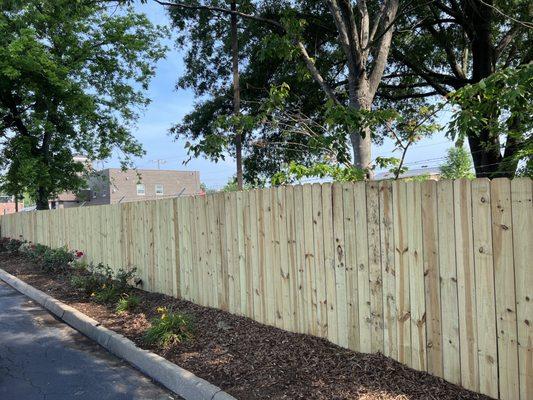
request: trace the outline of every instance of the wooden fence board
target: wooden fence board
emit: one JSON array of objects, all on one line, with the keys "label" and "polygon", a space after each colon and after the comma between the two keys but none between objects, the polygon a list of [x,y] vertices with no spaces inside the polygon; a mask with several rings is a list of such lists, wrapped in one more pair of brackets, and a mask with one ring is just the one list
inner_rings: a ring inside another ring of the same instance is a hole
[{"label": "wooden fence board", "polygon": [[299,304],[298,321],[299,333],[308,332],[310,326],[308,308],[310,294],[307,293],[305,264],[306,260],[305,252],[304,221],[303,196],[303,186],[296,186],[294,190],[295,216],[295,237],[296,241],[295,248],[297,268],[296,282],[297,291],[296,295],[297,299],[297,304]]},{"label": "wooden fence board", "polygon": [[388,356],[397,359],[397,326],[396,322],[397,314],[396,298],[395,261],[394,229],[393,224],[393,197],[392,186],[390,182],[380,182],[379,187],[380,215],[380,234],[381,262],[383,293],[383,326],[384,344],[383,353]]},{"label": "wooden fence board", "polygon": [[367,221],[368,243],[368,259],[369,281],[371,328],[371,352],[383,352],[383,342],[384,338],[383,333],[383,293],[381,263],[380,244],[380,219],[379,188],[377,182],[369,182],[366,188]]},{"label": "wooden fence board", "polygon": [[515,287],[515,275],[513,251],[513,227],[511,209],[511,187],[508,179],[494,179],[490,185],[492,228],[494,272],[495,279],[496,313],[498,347],[498,370],[500,385],[500,399],[520,399],[517,336],[516,304]]},{"label": "wooden fence board", "polygon": [[354,189],[352,184],[347,183],[343,185],[343,207],[344,225],[346,274],[347,306],[348,319],[347,320],[348,348],[356,350],[360,349],[359,334],[359,308],[358,285],[358,270],[357,265],[356,242],[355,208],[354,201]]},{"label": "wooden fence board", "polygon": [[438,252],[439,260],[440,282],[440,289],[442,313],[442,344],[443,366],[444,375],[445,379],[457,384],[461,383],[460,353],[459,342],[458,297],[456,260],[455,247],[449,245],[455,241],[455,234],[453,225],[447,221],[454,221],[454,208],[453,185],[452,181],[444,180],[437,183],[438,209],[438,237],[439,247]]},{"label": "wooden fence board", "polygon": [[426,362],[426,315],[423,252],[422,231],[421,186],[419,182],[410,182],[407,186],[407,211],[408,217],[407,221],[408,235],[409,282],[410,298],[411,357],[412,367],[423,371],[427,369]]},{"label": "wooden fence board", "polygon": [[517,325],[519,368],[520,400],[533,399],[533,275],[531,271],[533,256],[533,247],[532,243],[533,233],[533,204],[532,181],[526,178],[521,179],[514,179],[511,184],[513,235],[514,261],[515,268]]},{"label": "wooden fence board", "polygon": [[[289,324],[288,330],[295,332],[299,332],[299,327],[298,322],[299,318],[298,314],[299,310],[297,281],[298,267],[297,263],[296,244],[295,206],[294,199],[294,186],[287,186],[285,193],[286,225],[287,235],[286,239],[287,243],[287,267],[289,283],[289,292],[290,304],[289,311],[290,315],[288,316]],[[253,220],[251,225],[255,225],[255,220]]]},{"label": "wooden fence board", "polygon": [[461,367],[461,384],[470,390],[479,391],[478,335],[477,326],[477,299],[475,288],[474,243],[472,223],[472,197],[471,182],[467,180],[459,180],[454,182],[454,210],[455,242],[458,282],[459,328]]},{"label": "wooden fence board", "polygon": [[327,317],[328,313],[327,308],[326,274],[324,254],[323,222],[322,207],[322,196],[321,185],[317,183],[312,185],[312,207],[313,229],[313,237],[314,261],[316,270],[317,310],[317,314],[318,336],[323,337],[327,337],[328,322]]},{"label": "wooden fence board", "polygon": [[259,268],[259,261],[260,255],[259,248],[259,233],[258,214],[257,191],[255,190],[249,192],[250,196],[250,241],[251,251],[249,263],[249,267],[251,271],[252,276],[253,314],[253,318],[259,321],[263,320],[262,300],[261,277],[261,272]]},{"label": "wooden fence board", "polygon": [[366,191],[366,184],[363,182],[357,182],[354,186],[354,193],[355,215],[356,237],[357,276],[358,284],[359,308],[360,350],[364,352],[370,352],[372,344],[372,333],[370,297],[370,278],[368,268],[368,241]]},{"label": "wooden fence board", "polygon": [[477,317],[479,370],[480,392],[493,397],[498,397],[498,376],[496,334],[494,274],[492,252],[491,213],[489,179],[480,179],[472,182],[472,202],[474,249],[475,281]]},{"label": "wooden fence board", "polygon": [[398,345],[398,360],[408,365],[412,365],[410,336],[411,338],[410,323],[410,309],[409,266],[407,228],[406,185],[396,181],[393,186],[394,206],[394,228],[395,248],[396,252],[395,256],[397,321],[398,331],[397,341]]},{"label": "wooden fence board", "polygon": [[442,332],[441,315],[440,278],[438,247],[438,223],[437,184],[433,181],[422,182],[421,194],[422,196],[422,230],[424,263],[426,316],[426,325],[427,371],[438,376],[443,376]]},{"label": "wooden fence board", "polygon": [[236,303],[238,303],[239,315],[246,315],[246,311],[248,308],[248,298],[246,294],[246,273],[247,275],[245,264],[244,233],[244,226],[243,213],[245,206],[243,198],[243,191],[238,191],[235,195],[235,204],[236,224],[237,232],[235,244],[235,249],[237,256],[237,264],[235,272],[237,274],[235,281],[237,285]]},{"label": "wooden fence board", "polygon": [[335,183],[332,187],[332,211],[333,215],[334,253],[335,260],[334,264],[335,272],[335,287],[337,310],[337,323],[338,329],[337,338],[339,346],[348,347],[348,325],[347,304],[346,281],[345,258],[344,223],[343,208],[343,190],[341,184]]}]

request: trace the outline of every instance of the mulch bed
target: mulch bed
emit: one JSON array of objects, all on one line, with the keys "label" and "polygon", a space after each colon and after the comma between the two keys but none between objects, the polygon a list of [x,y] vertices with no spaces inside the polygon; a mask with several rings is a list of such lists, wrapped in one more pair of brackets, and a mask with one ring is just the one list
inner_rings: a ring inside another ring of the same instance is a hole
[{"label": "mulch bed", "polygon": [[[322,339],[304,335],[291,333],[257,323],[247,318],[235,316],[219,310],[203,307],[164,295],[135,290],[137,295],[141,296],[141,304],[134,312],[115,314],[115,305],[104,305],[93,302],[91,298],[73,288],[66,277],[48,274],[40,270],[37,265],[16,254],[0,253],[0,267],[30,284],[87,314],[109,328],[124,335],[143,348],[151,350],[212,383],[239,399],[305,399],[330,400],[353,399],[369,400],[430,399],[488,399],[487,397],[461,388],[426,373],[416,371],[380,354],[363,354],[341,348]],[[163,349],[146,345],[143,341],[144,332],[150,325],[150,319],[160,316],[155,310],[160,306],[172,307],[190,315],[194,322],[194,336],[192,340]]]}]

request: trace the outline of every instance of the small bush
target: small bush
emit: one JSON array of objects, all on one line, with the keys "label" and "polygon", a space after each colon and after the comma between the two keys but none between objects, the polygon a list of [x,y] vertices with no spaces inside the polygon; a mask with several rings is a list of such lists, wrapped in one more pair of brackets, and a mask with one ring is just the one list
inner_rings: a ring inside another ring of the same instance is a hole
[{"label": "small bush", "polygon": [[102,287],[102,283],[100,277],[96,275],[92,274],[85,275],[73,275],[70,280],[71,285],[78,289],[83,290],[86,294],[90,294],[98,291]]},{"label": "small bush", "polygon": [[118,292],[124,293],[128,292],[131,288],[130,282],[133,282],[135,279],[136,268],[127,271],[121,268],[114,274],[113,270],[108,266],[101,263],[95,266],[89,266],[88,271],[92,274],[99,276],[101,281],[102,285],[112,286],[116,288]]},{"label": "small bush", "polygon": [[116,308],[116,313],[121,313],[135,309],[140,303],[140,297],[133,294],[124,294],[118,301]]},{"label": "small bush", "polygon": [[23,242],[19,240],[7,238],[1,238],[0,241],[0,252],[6,252],[13,253],[18,251]]},{"label": "small bush", "polygon": [[42,257],[41,264],[41,268],[49,272],[64,272],[68,268],[70,263],[74,260],[74,255],[68,251],[66,247],[55,249],[47,248]]},{"label": "small bush", "polygon": [[33,261],[39,262],[43,260],[44,255],[49,248],[47,246],[39,244],[34,244],[31,249],[31,251],[26,254],[27,257]]},{"label": "small bush", "polygon": [[160,307],[157,311],[161,314],[160,318],[152,319],[151,326],[147,331],[145,335],[145,341],[149,344],[156,344],[167,348],[169,345],[183,342],[192,338],[192,323],[189,317],[186,315],[164,307]]},{"label": "small bush", "polygon": [[96,291],[94,297],[97,302],[104,303],[109,303],[116,302],[119,297],[120,297],[121,293],[115,286],[111,285],[109,286],[104,284],[101,288]]}]

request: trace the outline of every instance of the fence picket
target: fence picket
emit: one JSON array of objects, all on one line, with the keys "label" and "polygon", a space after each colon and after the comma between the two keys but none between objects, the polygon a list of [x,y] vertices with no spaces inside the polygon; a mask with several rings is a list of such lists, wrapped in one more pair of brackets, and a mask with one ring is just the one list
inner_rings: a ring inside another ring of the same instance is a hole
[{"label": "fence picket", "polygon": [[491,205],[489,179],[480,179],[472,182],[472,201],[475,275],[478,343],[479,379],[481,393],[494,397],[498,397],[498,377],[495,308],[494,300],[495,296],[493,263],[492,254],[491,213]]},{"label": "fence picket", "polygon": [[533,258],[533,247],[532,243],[533,233],[533,204],[532,181],[526,178],[514,179],[511,183],[513,238],[514,257],[515,267],[517,327],[518,331],[519,380],[520,388],[520,400],[533,399],[533,275],[531,271],[531,265]]},{"label": "fence picket", "polygon": [[437,183],[438,223],[438,240],[439,246],[438,250],[440,279],[440,290],[442,313],[442,350],[444,378],[456,384],[461,384],[461,379],[459,337],[458,302],[457,273],[455,247],[448,244],[455,242],[454,226],[447,222],[454,220],[454,210],[453,185],[452,181],[443,180]]},{"label": "fence picket", "polygon": [[499,379],[500,383],[500,396],[501,400],[520,399],[517,337],[516,301],[515,290],[515,272],[513,254],[513,227],[511,209],[511,187],[508,179],[496,179],[491,181],[490,187],[492,222],[493,256],[495,278],[497,327]]}]

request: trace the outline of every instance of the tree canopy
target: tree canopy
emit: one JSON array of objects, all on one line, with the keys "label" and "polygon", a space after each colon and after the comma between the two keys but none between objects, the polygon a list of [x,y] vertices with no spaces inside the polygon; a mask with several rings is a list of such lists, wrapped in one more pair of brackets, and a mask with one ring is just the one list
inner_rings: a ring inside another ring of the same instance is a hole
[{"label": "tree canopy", "polygon": [[[365,134],[363,119],[350,109],[351,93],[365,88],[365,79],[350,83],[357,71],[369,74],[378,59],[381,38],[390,32],[392,39],[390,53],[381,80],[370,85],[376,97],[369,108],[373,111],[394,110],[406,121],[421,119],[418,111],[424,106],[432,107],[439,103],[449,103],[455,113],[453,121],[464,121],[471,113],[474,100],[466,110],[467,97],[489,88],[489,77],[501,70],[514,77],[514,70],[520,70],[521,99],[526,99],[531,85],[527,77],[529,69],[521,69],[531,61],[531,23],[528,24],[530,9],[525,1],[460,1],[434,0],[423,3],[400,1],[390,24],[379,24],[380,9],[395,6],[388,1],[285,1],[281,0],[247,1],[238,1],[241,14],[239,43],[245,43],[240,49],[243,116],[262,116],[261,108],[270,96],[269,88],[287,84],[291,91],[284,101],[285,112],[277,115],[279,123],[246,123],[245,158],[245,175],[250,182],[262,175],[271,176],[293,162],[309,167],[330,157],[330,153],[310,144],[311,137],[300,133],[307,122],[321,128],[332,114],[331,103],[344,121],[352,120],[352,126],[343,124],[344,136],[356,132],[379,143],[386,135],[397,142],[384,123]],[[178,87],[194,88],[200,100],[194,110],[173,128],[173,134],[188,137],[192,156],[206,155],[215,160],[229,150],[232,155],[232,144],[223,138],[228,126],[219,123],[221,117],[230,113],[231,106],[229,45],[225,10],[229,2],[207,0],[203,1],[160,2],[166,4],[180,4],[168,8],[179,35],[179,42],[187,50],[185,74],[179,79]],[[526,157],[530,134],[526,123],[517,124],[515,118],[511,136],[508,129],[496,133],[494,127],[510,122],[508,115],[511,106],[493,98],[488,91],[483,95],[485,107],[477,107],[478,124],[449,125],[448,136],[461,142],[468,141],[478,176],[511,176]],[[349,64],[361,59],[356,52],[362,49],[368,63],[354,69]],[[336,143],[341,153],[357,144],[355,140]],[[347,44],[342,38],[347,34],[357,38],[358,43]],[[522,110],[514,107],[515,113],[528,113],[522,101]],[[302,47],[309,57],[302,56]],[[372,41],[365,34],[374,35]]]},{"label": "tree canopy", "polygon": [[73,154],[82,153],[93,160],[107,158],[115,148],[121,152],[123,162],[127,164],[131,155],[142,155],[142,147],[129,132],[140,110],[149,103],[144,93],[153,74],[155,62],[165,55],[165,47],[159,44],[162,36],[166,35],[166,28],[153,26],[145,15],[136,13],[129,7],[118,9],[111,3],[85,0],[16,0],[1,3],[0,10],[0,137],[2,141],[1,165],[7,172],[2,181],[7,190],[26,190],[36,198],[38,208],[47,208],[49,198],[65,190],[78,190],[83,183],[80,174],[85,166],[73,160]]}]

